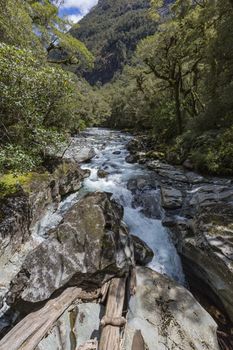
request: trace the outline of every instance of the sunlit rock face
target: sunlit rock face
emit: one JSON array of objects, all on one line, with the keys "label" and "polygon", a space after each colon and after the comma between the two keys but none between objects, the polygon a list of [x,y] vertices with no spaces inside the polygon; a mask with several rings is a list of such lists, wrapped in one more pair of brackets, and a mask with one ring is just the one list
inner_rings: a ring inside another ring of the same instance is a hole
[{"label": "sunlit rock face", "polygon": [[194,298],[189,291],[167,277],[149,269],[141,267],[137,269],[137,292],[135,296],[131,298],[128,313],[124,339],[124,349],[128,350],[135,349],[162,350],[169,349],[192,350],[205,350],[203,349],[215,350],[219,350],[216,334],[217,325],[211,317],[200,305]]},{"label": "sunlit rock face", "polygon": [[20,299],[29,302],[39,302],[47,299],[57,290],[66,285],[77,285],[87,287],[90,289],[97,287],[110,278],[116,275],[121,275],[128,271],[133,263],[133,250],[130,237],[125,227],[120,223],[123,216],[123,208],[115,202],[110,200],[108,194],[104,193],[93,193],[84,197],[65,214],[62,222],[53,231],[49,232],[49,238],[42,243],[27,256],[22,266],[20,271],[11,284],[10,290],[7,300],[8,304],[14,304]]}]

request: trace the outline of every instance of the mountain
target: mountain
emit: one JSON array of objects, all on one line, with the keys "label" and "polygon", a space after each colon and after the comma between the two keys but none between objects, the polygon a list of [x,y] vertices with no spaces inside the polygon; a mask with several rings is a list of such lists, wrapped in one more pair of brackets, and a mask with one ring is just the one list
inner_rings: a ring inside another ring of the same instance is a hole
[{"label": "mountain", "polygon": [[84,72],[85,78],[92,84],[99,82],[103,84],[108,82],[113,78],[116,73],[120,72],[125,64],[129,63],[138,42],[145,37],[154,33],[157,25],[150,19],[149,14],[150,0],[99,0],[98,4],[92,9],[90,13],[86,16],[76,25],[70,31],[73,36],[84,42],[96,58],[94,69],[90,72]]}]

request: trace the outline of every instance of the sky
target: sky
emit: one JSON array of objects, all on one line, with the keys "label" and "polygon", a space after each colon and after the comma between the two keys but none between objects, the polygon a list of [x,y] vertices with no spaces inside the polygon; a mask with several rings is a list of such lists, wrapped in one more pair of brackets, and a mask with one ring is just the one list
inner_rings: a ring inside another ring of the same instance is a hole
[{"label": "sky", "polygon": [[75,23],[77,22],[84,16],[88,13],[93,6],[97,4],[98,0],[64,0],[64,2],[61,7],[59,12],[61,17],[66,16],[72,21]]}]

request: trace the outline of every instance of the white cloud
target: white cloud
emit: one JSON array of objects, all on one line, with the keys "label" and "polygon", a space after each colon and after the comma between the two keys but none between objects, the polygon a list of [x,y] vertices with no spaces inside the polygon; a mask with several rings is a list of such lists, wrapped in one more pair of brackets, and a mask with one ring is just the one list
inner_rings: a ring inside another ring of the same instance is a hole
[{"label": "white cloud", "polygon": [[80,11],[81,16],[83,16],[89,12],[91,8],[97,4],[98,2],[98,0],[64,0],[64,3],[62,4],[62,8],[66,9],[69,8],[75,8]]},{"label": "white cloud", "polygon": [[80,21],[83,17],[83,15],[79,14],[75,15],[77,14],[74,14],[66,16],[67,19],[74,24]]}]

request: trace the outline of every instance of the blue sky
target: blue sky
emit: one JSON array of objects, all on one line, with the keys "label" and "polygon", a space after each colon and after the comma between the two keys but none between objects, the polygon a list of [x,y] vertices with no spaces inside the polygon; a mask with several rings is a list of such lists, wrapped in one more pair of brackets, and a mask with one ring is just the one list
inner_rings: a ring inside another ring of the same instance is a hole
[{"label": "blue sky", "polygon": [[88,13],[93,6],[97,4],[98,0],[64,0],[59,12],[61,16],[66,16],[72,21],[75,23],[77,22],[84,16]]}]

